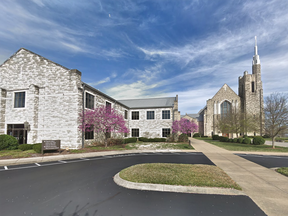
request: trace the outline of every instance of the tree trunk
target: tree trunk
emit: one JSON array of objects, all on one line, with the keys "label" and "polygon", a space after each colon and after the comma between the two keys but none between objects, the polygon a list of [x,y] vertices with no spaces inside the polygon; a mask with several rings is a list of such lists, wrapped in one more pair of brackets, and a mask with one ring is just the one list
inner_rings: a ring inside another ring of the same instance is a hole
[{"label": "tree trunk", "polygon": [[274,143],[275,141],[275,137],[272,137],[272,146],[273,150],[275,147]]}]

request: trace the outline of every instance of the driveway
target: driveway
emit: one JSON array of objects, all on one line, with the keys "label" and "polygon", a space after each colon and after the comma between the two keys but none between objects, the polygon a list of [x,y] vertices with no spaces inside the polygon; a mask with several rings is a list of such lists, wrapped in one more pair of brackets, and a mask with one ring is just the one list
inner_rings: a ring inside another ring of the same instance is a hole
[{"label": "driveway", "polygon": [[116,185],[113,180],[113,176],[121,170],[134,164],[159,162],[164,163],[205,164],[214,165],[206,156],[201,153],[194,152],[188,153],[176,153],[153,153],[107,156],[91,158],[86,158],[39,163],[14,166],[8,166],[0,171],[0,191],[1,215],[10,216],[20,215],[53,216],[102,216],[130,216],[163,215],[167,216],[178,215],[257,215],[265,215],[263,211],[247,196],[216,195],[192,194],[165,192],[130,190]]},{"label": "driveway", "polygon": [[[275,146],[288,147],[288,143],[286,142],[274,142],[274,144]],[[272,141],[267,141],[266,140],[265,145],[269,145],[272,146]]]}]

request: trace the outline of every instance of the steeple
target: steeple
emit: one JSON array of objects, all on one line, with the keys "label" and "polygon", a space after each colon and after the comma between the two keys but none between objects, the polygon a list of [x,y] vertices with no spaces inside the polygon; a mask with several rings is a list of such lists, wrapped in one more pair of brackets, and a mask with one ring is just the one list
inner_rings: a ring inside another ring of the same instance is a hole
[{"label": "steeple", "polygon": [[255,35],[255,39],[254,54],[252,64],[253,65],[255,65],[260,64],[260,59],[258,54],[257,45],[257,38]]}]

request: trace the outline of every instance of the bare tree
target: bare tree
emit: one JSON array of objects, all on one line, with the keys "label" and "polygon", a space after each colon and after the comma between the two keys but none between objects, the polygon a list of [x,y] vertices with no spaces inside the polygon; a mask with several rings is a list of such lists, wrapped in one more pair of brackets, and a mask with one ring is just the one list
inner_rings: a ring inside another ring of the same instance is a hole
[{"label": "bare tree", "polygon": [[282,132],[287,130],[288,128],[288,98],[287,94],[277,93],[272,93],[267,98],[266,96],[264,112],[265,110],[265,130],[267,134],[271,136],[272,140],[272,147],[275,148],[274,144],[276,136],[280,134]]},{"label": "bare tree", "polygon": [[232,109],[231,111],[223,116],[219,116],[219,118],[216,125],[219,130],[223,133],[234,133],[238,137],[240,133],[244,134],[245,133],[251,132],[255,132],[259,130],[259,126],[258,121],[259,123],[259,117],[248,113],[245,114],[238,109]]}]

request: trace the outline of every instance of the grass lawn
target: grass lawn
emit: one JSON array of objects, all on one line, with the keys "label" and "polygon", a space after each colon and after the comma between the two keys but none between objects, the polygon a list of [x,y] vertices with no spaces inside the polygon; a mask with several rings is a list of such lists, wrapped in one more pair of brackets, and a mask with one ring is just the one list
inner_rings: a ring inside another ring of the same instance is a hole
[{"label": "grass lawn", "polygon": [[18,149],[16,150],[1,150],[0,153],[0,158],[4,159],[13,158],[23,158],[32,157],[38,154],[33,150],[21,151],[23,150]]},{"label": "grass lawn", "polygon": [[[104,145],[94,146],[88,146],[84,148],[80,149],[72,149],[68,151],[70,152],[65,151],[65,150],[60,153],[62,154],[67,154],[84,153],[102,151],[124,150],[143,149],[181,149],[185,150],[190,149],[194,149],[187,143],[173,143],[153,142],[155,143],[149,142],[135,142],[137,143],[132,143],[119,145],[109,146],[106,149]],[[34,150],[30,150],[24,151],[23,151],[19,149],[15,150],[4,150],[0,151],[0,159],[22,158],[31,157],[42,156],[41,154],[37,154]],[[55,154],[52,152],[48,153],[48,155],[47,152],[43,155],[45,156]],[[56,155],[60,154],[57,152],[55,152]]]},{"label": "grass lawn", "polygon": [[141,164],[135,165],[125,169],[120,172],[120,177],[128,181],[140,183],[166,184],[171,185],[193,186],[212,187],[233,188],[239,190],[241,190],[240,186],[235,183],[224,171],[219,168],[215,166],[209,165],[203,165],[181,164],[159,163],[150,163],[146,164]]},{"label": "grass lawn", "polygon": [[282,167],[277,169],[276,170],[276,171],[288,177],[288,167]]},{"label": "grass lawn", "polygon": [[245,144],[225,142],[221,142],[216,140],[212,140],[211,138],[196,138],[202,140],[215,145],[219,147],[223,148],[227,150],[234,151],[250,151],[269,152],[288,152],[288,148],[286,147],[280,147],[276,146],[274,150],[271,145],[259,145]]}]

